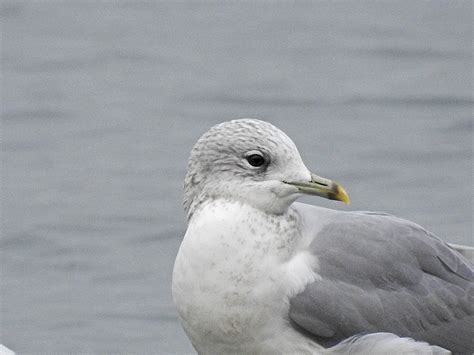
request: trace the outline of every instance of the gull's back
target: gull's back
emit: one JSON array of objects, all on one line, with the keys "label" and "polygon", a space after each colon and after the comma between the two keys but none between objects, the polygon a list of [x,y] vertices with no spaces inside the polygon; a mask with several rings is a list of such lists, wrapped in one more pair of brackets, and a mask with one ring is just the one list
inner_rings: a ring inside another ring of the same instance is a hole
[{"label": "gull's back", "polygon": [[291,300],[290,317],[295,327],[321,344],[331,346],[356,334],[386,332],[441,346],[458,354],[471,354],[474,350],[474,272],[471,264],[460,254],[434,235],[414,223],[390,215],[367,212],[340,212],[327,210],[324,225],[315,216],[321,214],[322,208],[296,203],[295,207],[300,213],[306,232],[310,234],[314,229],[310,250],[318,260],[318,269],[321,279],[306,286],[305,290]]}]

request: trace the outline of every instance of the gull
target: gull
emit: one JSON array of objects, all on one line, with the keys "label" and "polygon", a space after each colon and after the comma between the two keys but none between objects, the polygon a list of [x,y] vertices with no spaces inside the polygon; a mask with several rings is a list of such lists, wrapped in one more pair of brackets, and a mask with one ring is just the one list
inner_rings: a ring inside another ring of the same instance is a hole
[{"label": "gull", "polygon": [[[268,122],[252,119],[239,119],[215,125],[197,141],[190,154],[184,190],[184,206],[188,223],[187,230],[178,252],[173,270],[172,293],[181,323],[198,354],[388,354],[472,354],[474,350],[474,270],[469,260],[432,233],[412,222],[384,213],[339,211],[296,202],[298,197],[307,194],[349,203],[349,196],[341,185],[311,173],[305,165],[293,141],[283,132]],[[459,247],[465,252],[471,251],[469,247]]]}]

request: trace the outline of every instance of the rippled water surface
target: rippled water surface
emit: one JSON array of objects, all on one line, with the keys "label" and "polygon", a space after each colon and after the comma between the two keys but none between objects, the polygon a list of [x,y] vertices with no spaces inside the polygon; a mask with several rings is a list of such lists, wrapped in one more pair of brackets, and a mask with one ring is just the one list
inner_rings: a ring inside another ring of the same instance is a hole
[{"label": "rippled water surface", "polygon": [[1,7],[2,37],[2,137],[1,342],[21,353],[138,353],[181,354],[193,351],[178,323],[170,295],[171,267],[186,226],[181,206],[181,191],[188,152],[197,138],[213,124],[233,118],[256,117],[269,120],[287,132],[298,145],[307,165],[318,174],[343,182],[354,203],[349,207],[319,199],[305,199],[313,203],[341,209],[383,210],[418,222],[448,241],[473,245],[472,224],[472,2],[303,2],[219,3],[111,2],[3,1]]}]

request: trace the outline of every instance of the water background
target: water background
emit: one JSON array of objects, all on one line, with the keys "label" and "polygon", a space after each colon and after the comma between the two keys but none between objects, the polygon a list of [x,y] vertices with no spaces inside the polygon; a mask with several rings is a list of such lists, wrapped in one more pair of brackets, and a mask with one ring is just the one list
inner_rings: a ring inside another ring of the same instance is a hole
[{"label": "water background", "polygon": [[111,353],[144,354],[186,354],[193,351],[177,320],[170,293],[172,264],[186,226],[180,200],[188,153],[195,141],[212,125],[231,118],[254,117],[273,122],[295,140],[306,163],[315,173],[342,182],[353,200],[351,207],[313,197],[305,201],[340,209],[383,210],[418,222],[448,241],[473,245],[472,112],[472,2],[448,1],[358,2],[250,2],[2,1],[0,10],[2,27],[1,62],[2,115],[1,342],[22,354]]}]

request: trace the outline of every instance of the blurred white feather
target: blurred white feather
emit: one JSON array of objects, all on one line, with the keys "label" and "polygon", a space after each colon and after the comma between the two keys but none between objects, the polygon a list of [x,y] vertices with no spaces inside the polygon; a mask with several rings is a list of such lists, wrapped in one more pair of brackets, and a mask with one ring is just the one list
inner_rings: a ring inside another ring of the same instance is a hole
[{"label": "blurred white feather", "polygon": [[457,251],[461,254],[472,263],[474,263],[474,247],[466,246],[457,244],[449,243],[448,244],[449,246]]},{"label": "blurred white feather", "polygon": [[403,338],[391,333],[374,333],[362,336],[354,336],[328,349],[323,353],[328,354],[354,354],[376,355],[380,354],[389,355],[444,355],[451,354],[451,352],[441,347],[430,345],[424,342],[419,342],[409,338]]},{"label": "blurred white feather", "polygon": [[15,355],[15,352],[5,346],[1,344],[0,345],[0,355]]}]

